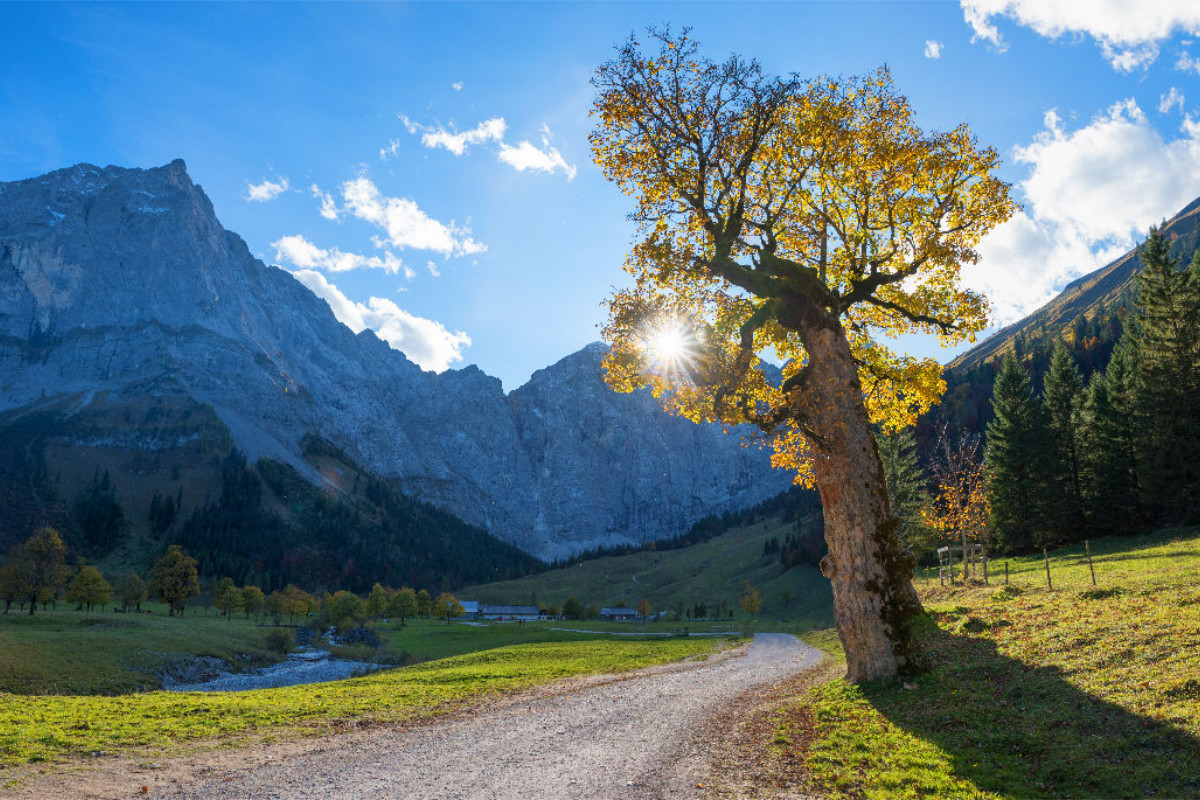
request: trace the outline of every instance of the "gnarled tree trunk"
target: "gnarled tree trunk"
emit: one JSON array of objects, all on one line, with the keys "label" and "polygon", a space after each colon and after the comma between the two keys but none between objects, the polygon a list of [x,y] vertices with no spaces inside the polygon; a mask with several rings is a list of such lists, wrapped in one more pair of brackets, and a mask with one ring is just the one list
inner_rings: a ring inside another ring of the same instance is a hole
[{"label": "gnarled tree trunk", "polygon": [[808,328],[804,336],[809,358],[809,376],[804,385],[805,419],[818,441],[813,442],[814,472],[824,511],[825,535],[830,551],[821,564],[821,570],[832,582],[835,620],[847,661],[847,679],[854,683],[888,677],[916,668],[920,656],[910,627],[922,608],[911,581],[916,560],[901,546],[897,534],[898,522],[890,510],[882,468],[868,416],[856,365],[843,329],[836,321],[828,320],[818,328]]}]

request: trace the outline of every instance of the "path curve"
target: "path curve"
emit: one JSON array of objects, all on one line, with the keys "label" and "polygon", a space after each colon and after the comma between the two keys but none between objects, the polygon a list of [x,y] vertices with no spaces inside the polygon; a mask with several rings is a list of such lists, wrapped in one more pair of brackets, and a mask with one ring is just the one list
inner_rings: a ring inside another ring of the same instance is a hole
[{"label": "path curve", "polygon": [[320,750],[290,754],[263,749],[249,765],[189,775],[180,782],[152,785],[148,797],[197,799],[258,798],[265,800],[404,798],[408,800],[635,800],[696,797],[707,763],[701,748],[690,746],[705,724],[725,704],[750,689],[781,680],[816,665],[820,652],[787,634],[757,634],[749,647],[694,662],[604,678],[578,689],[485,708],[480,713],[412,729],[378,729],[365,736],[334,737],[323,741]]}]

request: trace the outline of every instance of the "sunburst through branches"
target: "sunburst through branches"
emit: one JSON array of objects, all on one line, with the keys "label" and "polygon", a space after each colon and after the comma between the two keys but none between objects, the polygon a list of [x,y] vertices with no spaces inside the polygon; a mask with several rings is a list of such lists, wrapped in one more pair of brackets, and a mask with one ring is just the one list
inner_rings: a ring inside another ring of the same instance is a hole
[{"label": "sunburst through branches", "polygon": [[656,320],[646,327],[643,338],[643,344],[647,367],[650,372],[672,379],[690,380],[700,357],[701,345],[697,331],[688,321],[677,317],[668,317]]}]

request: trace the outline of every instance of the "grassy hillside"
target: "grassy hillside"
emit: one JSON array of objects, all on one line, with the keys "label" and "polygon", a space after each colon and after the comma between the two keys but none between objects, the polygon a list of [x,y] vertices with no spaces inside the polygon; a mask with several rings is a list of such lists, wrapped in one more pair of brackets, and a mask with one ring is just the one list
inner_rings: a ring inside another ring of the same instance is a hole
[{"label": "grassy hillside", "polygon": [[921,633],[931,669],[912,678],[851,687],[842,681],[835,636],[818,640],[835,655],[817,685],[763,707],[742,733],[751,738],[753,779],[765,787],[781,782],[829,797],[1200,797],[1200,538],[1195,531],[1167,530],[1135,539],[1109,539],[1092,542],[1096,587],[1079,546],[1054,553],[1050,564],[1055,590],[1045,589],[1045,565],[1040,558],[1012,559],[1008,587],[994,571],[992,585],[954,588],[920,584],[931,617]]},{"label": "grassy hillside", "polygon": [[531,603],[560,604],[573,594],[584,606],[635,606],[644,596],[655,610],[672,610],[681,602],[688,609],[701,602],[710,608],[734,609],[737,617],[743,616],[736,602],[744,594],[743,581],[758,589],[763,598],[762,617],[818,628],[832,624],[832,599],[829,583],[814,566],[802,565],[782,573],[778,555],[763,556],[764,544],[773,537],[782,542],[793,528],[776,515],[747,526],[736,528],[701,544],[662,552],[647,550],[627,555],[600,558],[518,579],[464,588],[457,594],[458,598],[493,603]]},{"label": "grassy hillside", "polygon": [[[952,361],[949,366],[950,370],[965,371],[997,358],[1012,350],[1014,341],[1020,336],[1031,346],[1050,344],[1066,335],[1079,317],[1089,318],[1114,312],[1131,301],[1135,279],[1141,267],[1135,248],[1107,265],[1072,282],[1053,300],[1029,316],[1003,329]],[[1160,228],[1172,242],[1172,256],[1180,258],[1185,266],[1200,245],[1200,198],[1187,206]]]}]

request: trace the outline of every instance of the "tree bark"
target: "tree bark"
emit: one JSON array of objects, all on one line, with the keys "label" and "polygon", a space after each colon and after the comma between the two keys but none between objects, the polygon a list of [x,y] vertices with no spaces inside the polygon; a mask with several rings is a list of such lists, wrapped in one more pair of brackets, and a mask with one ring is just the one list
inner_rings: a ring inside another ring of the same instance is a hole
[{"label": "tree bark", "polygon": [[813,442],[815,478],[823,506],[828,554],[822,561],[821,570],[832,582],[835,620],[847,661],[847,679],[854,684],[892,676],[920,668],[920,658],[911,622],[923,609],[911,582],[916,559],[899,544],[897,520],[890,510],[881,463],[865,405],[861,383],[847,338],[838,321],[831,321],[815,329],[810,327],[804,336],[811,375],[806,387],[803,412],[818,440]]}]

